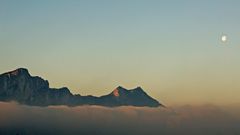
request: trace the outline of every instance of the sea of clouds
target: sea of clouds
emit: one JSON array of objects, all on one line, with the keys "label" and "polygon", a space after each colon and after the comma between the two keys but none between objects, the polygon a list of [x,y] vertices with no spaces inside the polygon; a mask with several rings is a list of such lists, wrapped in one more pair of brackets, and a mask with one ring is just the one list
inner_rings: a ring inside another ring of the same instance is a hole
[{"label": "sea of clouds", "polygon": [[74,107],[60,106],[38,107],[21,105],[14,103],[0,102],[0,135],[240,135],[240,106],[226,106],[222,107],[211,105],[201,105],[195,106],[191,105],[177,106],[165,108],[134,107],[128,106],[111,108],[98,106],[84,106]]}]

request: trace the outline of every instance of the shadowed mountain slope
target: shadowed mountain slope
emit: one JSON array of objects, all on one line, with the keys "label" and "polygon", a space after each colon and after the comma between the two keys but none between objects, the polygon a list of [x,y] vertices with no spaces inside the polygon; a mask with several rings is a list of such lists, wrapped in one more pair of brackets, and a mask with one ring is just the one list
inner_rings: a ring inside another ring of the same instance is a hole
[{"label": "shadowed mountain slope", "polygon": [[135,106],[146,106],[153,107],[164,106],[156,100],[152,98],[140,87],[134,89],[128,90],[122,87],[118,87],[109,94],[100,97],[90,96],[73,95],[68,88],[65,87],[57,89],[55,88],[49,88],[49,84],[47,80],[42,79],[41,77],[35,76],[31,76],[28,71],[28,69],[20,68],[13,71],[1,74],[0,77],[0,101],[15,101],[21,104],[32,105],[37,106],[60,105],[76,106],[81,105],[97,105],[113,107],[116,106],[124,106],[128,105]]}]

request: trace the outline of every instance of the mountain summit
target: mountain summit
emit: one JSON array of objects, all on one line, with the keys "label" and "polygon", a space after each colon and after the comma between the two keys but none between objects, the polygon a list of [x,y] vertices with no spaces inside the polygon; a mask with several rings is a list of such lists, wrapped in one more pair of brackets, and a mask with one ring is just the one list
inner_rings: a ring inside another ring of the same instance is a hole
[{"label": "mountain summit", "polygon": [[15,101],[21,104],[32,105],[37,106],[60,105],[76,106],[81,105],[99,105],[112,107],[117,106],[124,106],[128,105],[135,106],[146,106],[153,107],[164,106],[156,100],[152,98],[140,87],[134,89],[128,90],[120,86],[114,89],[110,94],[99,97],[91,96],[82,96],[78,94],[77,95],[73,95],[68,88],[65,87],[57,89],[55,88],[49,88],[49,84],[47,80],[42,79],[41,77],[35,76],[30,75],[27,69],[23,68],[20,68],[13,71],[8,72],[0,75],[0,101]]}]

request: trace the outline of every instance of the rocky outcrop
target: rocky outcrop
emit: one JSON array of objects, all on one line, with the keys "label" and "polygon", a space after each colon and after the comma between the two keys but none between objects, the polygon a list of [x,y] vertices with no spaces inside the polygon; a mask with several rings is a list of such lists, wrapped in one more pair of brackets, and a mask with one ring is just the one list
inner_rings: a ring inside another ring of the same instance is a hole
[{"label": "rocky outcrop", "polygon": [[163,106],[159,102],[147,95],[141,87],[136,88],[131,90],[128,90],[122,87],[118,87],[112,92],[110,94],[99,97],[89,96],[73,95],[68,88],[64,87],[59,89],[49,88],[49,84],[47,80],[42,79],[41,77],[35,76],[31,76],[28,71],[28,69],[20,68],[13,71],[5,73],[0,75],[0,101],[15,101],[21,104],[40,106],[57,105],[66,105],[70,106],[85,105],[93,105],[112,106],[110,107],[127,105],[138,106],[145,106],[154,107]]},{"label": "rocky outcrop", "polygon": [[148,106],[155,107],[161,105],[159,102],[152,98],[144,92],[142,88],[140,87],[138,87],[134,89],[128,90],[120,86],[119,86],[111,93],[107,95],[103,96],[100,97],[102,104],[108,106],[113,106],[117,105],[120,106],[125,105],[142,106]]}]

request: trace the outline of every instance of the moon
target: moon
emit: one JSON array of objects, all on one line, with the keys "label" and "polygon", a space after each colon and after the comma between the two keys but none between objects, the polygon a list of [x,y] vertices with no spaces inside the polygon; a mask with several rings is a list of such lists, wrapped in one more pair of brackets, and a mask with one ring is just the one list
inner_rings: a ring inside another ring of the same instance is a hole
[{"label": "moon", "polygon": [[225,43],[227,40],[227,36],[226,35],[222,35],[221,37],[221,41]]}]

